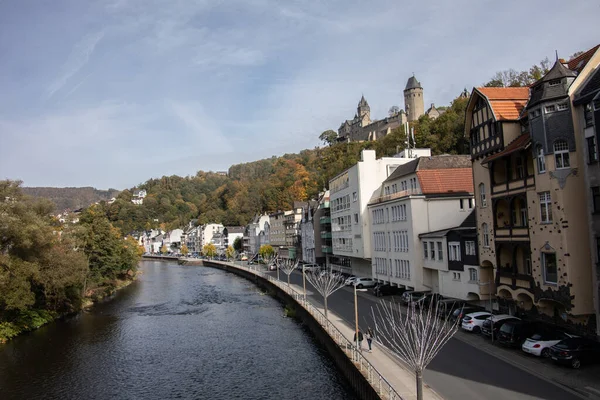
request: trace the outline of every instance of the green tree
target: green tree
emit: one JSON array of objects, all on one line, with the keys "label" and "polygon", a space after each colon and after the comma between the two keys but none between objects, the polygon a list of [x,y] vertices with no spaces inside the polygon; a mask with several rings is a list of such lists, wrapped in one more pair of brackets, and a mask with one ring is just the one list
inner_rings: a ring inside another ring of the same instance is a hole
[{"label": "green tree", "polygon": [[240,237],[236,237],[234,241],[233,246],[234,250],[240,253],[243,251],[243,245],[242,238]]},{"label": "green tree", "polygon": [[331,145],[335,143],[338,135],[335,131],[331,130],[326,130],[320,134],[319,138],[324,144]]},{"label": "green tree", "polygon": [[235,251],[233,247],[232,246],[228,246],[226,249],[225,254],[227,259],[230,260],[234,258],[235,256]]},{"label": "green tree", "polygon": [[181,247],[180,252],[186,257],[189,252],[189,250],[186,244],[183,244]]},{"label": "green tree", "polygon": [[210,258],[215,257],[217,253],[217,251],[215,245],[211,243],[207,243],[209,244],[204,245],[202,251],[204,255]]},{"label": "green tree", "polygon": [[268,244],[264,244],[266,245],[261,245],[259,249],[259,254],[261,258],[266,259],[272,258],[274,256],[275,252],[272,246]]}]

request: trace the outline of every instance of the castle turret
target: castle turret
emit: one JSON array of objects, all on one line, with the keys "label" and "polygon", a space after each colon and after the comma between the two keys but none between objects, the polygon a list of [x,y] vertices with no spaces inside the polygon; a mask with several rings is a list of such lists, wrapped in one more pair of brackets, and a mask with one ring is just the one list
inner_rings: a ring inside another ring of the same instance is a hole
[{"label": "castle turret", "polygon": [[358,103],[357,112],[358,117],[362,120],[363,126],[367,125],[371,122],[370,117],[370,107],[367,102],[363,95]]},{"label": "castle turret", "polygon": [[424,109],[423,88],[414,75],[408,79],[406,86],[404,90],[405,109],[407,114],[407,118],[409,122],[417,120],[420,116],[424,114]]}]

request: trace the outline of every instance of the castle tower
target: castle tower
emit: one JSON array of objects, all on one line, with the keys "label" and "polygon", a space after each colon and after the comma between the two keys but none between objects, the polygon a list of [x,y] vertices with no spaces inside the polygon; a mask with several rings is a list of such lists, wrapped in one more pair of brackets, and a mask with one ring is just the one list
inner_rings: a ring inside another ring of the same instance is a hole
[{"label": "castle tower", "polygon": [[358,117],[362,120],[362,126],[364,126],[370,123],[371,122],[370,117],[370,107],[367,102],[363,95],[361,98],[360,102],[358,103],[357,112]]},{"label": "castle tower", "polygon": [[404,92],[405,108],[407,116],[408,121],[411,122],[417,120],[420,116],[424,114],[424,108],[423,89],[420,83],[416,79],[414,75],[408,79]]}]

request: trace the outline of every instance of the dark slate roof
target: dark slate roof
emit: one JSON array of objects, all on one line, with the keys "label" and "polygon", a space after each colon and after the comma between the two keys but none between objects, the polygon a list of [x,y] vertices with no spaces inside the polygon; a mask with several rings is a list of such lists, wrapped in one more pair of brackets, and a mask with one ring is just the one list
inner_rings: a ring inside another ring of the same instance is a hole
[{"label": "dark slate roof", "polygon": [[532,85],[530,99],[527,108],[529,109],[541,102],[548,101],[568,96],[568,89],[567,82],[563,81],[557,85],[550,86],[549,82],[552,80],[567,78],[575,78],[577,73],[567,68],[558,59],[551,69],[539,80]]},{"label": "dark slate roof", "polygon": [[422,88],[421,84],[417,80],[414,75],[408,79],[405,89],[406,90],[417,88]]},{"label": "dark slate roof", "polygon": [[358,105],[360,107],[369,107],[369,106],[366,100],[363,95],[361,98],[361,99]]},{"label": "dark slate roof", "polygon": [[437,155],[439,156],[424,157],[420,157],[405,164],[398,166],[394,171],[384,182],[391,181],[403,176],[411,174],[419,170],[435,170],[444,169],[467,168],[471,168],[472,164],[468,155]]},{"label": "dark slate roof", "polygon": [[230,226],[223,229],[227,229],[228,234],[243,233],[244,233],[245,227],[241,226]]},{"label": "dark slate roof", "polygon": [[555,79],[559,79],[565,77],[576,77],[577,73],[571,70],[566,67],[558,60],[557,60],[554,65],[541,79],[543,81],[547,81]]},{"label": "dark slate roof", "polygon": [[477,227],[476,216],[476,209],[474,208],[470,214],[467,217],[461,224],[460,227],[463,228],[475,228]]}]

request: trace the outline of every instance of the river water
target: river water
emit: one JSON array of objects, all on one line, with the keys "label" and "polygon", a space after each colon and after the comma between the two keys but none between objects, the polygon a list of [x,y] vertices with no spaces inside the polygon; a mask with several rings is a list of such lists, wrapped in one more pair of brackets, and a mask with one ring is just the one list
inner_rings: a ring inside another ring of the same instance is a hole
[{"label": "river water", "polygon": [[234,275],[206,267],[179,266],[175,263],[141,262],[142,273],[137,282],[118,292],[114,297],[77,316],[48,325],[0,346],[0,399],[305,399],[355,399],[354,394],[338,372],[324,349],[320,347],[303,326],[290,318],[284,318],[282,305],[269,296],[261,294],[253,284]]}]

